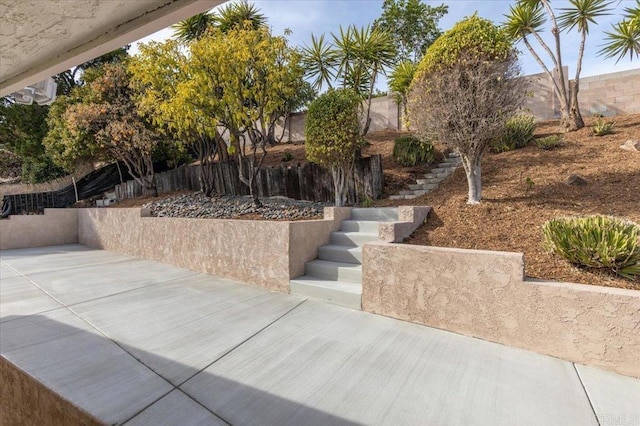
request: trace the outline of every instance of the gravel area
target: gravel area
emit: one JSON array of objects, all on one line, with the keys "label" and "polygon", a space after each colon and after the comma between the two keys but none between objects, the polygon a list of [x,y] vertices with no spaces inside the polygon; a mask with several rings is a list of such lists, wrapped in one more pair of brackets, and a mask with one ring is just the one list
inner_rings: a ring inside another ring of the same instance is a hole
[{"label": "gravel area", "polygon": [[262,207],[255,207],[250,196],[225,196],[217,198],[209,198],[200,193],[193,193],[163,199],[147,203],[142,206],[151,209],[152,216],[161,217],[206,218],[227,218],[279,220],[319,219],[323,217],[323,208],[330,204],[297,200],[284,197],[261,198]]}]

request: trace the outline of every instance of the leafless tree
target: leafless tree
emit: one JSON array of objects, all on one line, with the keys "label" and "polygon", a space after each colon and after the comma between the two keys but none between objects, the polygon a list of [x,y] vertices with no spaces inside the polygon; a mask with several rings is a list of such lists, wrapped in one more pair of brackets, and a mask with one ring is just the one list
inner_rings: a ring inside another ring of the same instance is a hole
[{"label": "leafless tree", "polygon": [[485,61],[469,55],[460,58],[454,64],[423,74],[413,82],[409,97],[409,118],[411,129],[421,136],[447,143],[460,153],[467,177],[469,189],[468,204],[478,204],[481,199],[481,161],[489,143],[503,132],[506,121],[515,114],[525,99],[526,83],[524,79],[519,77],[520,69],[515,55],[505,61]]}]

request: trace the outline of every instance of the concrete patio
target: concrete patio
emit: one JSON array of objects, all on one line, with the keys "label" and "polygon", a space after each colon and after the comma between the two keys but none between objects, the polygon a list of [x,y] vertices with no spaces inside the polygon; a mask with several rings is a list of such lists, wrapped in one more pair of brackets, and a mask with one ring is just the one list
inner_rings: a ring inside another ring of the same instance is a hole
[{"label": "concrete patio", "polygon": [[76,245],[0,251],[0,347],[2,356],[70,402],[107,424],[183,424],[279,425],[284,424],[501,425],[640,425],[640,380],[493,343],[409,323],[274,292],[150,261]]}]

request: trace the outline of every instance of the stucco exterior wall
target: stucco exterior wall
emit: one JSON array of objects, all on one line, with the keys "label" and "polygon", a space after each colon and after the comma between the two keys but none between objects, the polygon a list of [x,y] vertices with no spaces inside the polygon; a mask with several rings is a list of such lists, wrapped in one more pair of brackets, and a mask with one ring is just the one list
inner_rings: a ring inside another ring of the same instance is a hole
[{"label": "stucco exterior wall", "polygon": [[79,242],[90,247],[105,249],[148,259],[156,260],[181,267],[253,284],[277,291],[289,292],[289,279],[299,275],[299,271],[304,269],[304,263],[315,258],[317,251],[316,240],[328,240],[330,232],[340,226],[332,219],[297,222],[170,218],[143,217],[145,213],[142,209],[110,209],[83,209],[79,211],[78,223]]},{"label": "stucco exterior wall", "polygon": [[104,424],[52,391],[40,382],[23,371],[5,358],[0,356],[0,425],[82,425],[91,426]]},{"label": "stucco exterior wall", "polygon": [[78,222],[77,209],[45,209],[44,215],[13,215],[5,219],[0,220],[0,250],[46,246],[78,243]]},{"label": "stucco exterior wall", "polygon": [[640,378],[640,291],[563,283],[524,281],[524,254],[468,250],[385,243],[380,242],[365,244],[363,256],[363,310],[533,351],[583,364],[592,365]]}]

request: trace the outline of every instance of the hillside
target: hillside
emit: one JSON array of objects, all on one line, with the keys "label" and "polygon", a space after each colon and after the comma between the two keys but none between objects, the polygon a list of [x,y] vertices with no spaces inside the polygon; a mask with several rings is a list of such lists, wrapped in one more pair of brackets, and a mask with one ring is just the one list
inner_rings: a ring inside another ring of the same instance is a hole
[{"label": "hillside", "polygon": [[[466,205],[467,185],[464,171],[460,168],[435,191],[419,198],[399,201],[380,200],[375,204],[381,206],[404,205],[430,205],[434,209],[426,224],[416,231],[407,243],[449,247],[525,252],[527,277],[640,289],[640,282],[632,282],[596,272],[581,270],[544,251],[541,244],[541,225],[548,219],[559,216],[572,216],[594,214],[604,214],[625,218],[640,224],[640,153],[621,150],[619,146],[629,139],[640,140],[640,114],[616,117],[615,134],[599,137],[593,136],[589,126],[595,119],[586,119],[587,126],[579,131],[565,135],[565,147],[550,151],[544,151],[532,145],[520,150],[485,156],[482,166],[483,180],[483,201],[478,207]],[[536,131],[536,137],[557,133],[557,121],[541,122]],[[577,174],[587,181],[587,186],[571,186],[565,182],[571,174]]]}]

